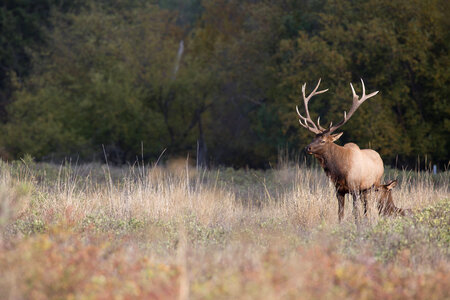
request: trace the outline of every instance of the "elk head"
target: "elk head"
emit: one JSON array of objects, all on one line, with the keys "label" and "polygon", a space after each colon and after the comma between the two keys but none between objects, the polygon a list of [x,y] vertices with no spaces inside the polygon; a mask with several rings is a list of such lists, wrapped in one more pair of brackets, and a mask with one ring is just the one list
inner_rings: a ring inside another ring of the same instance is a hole
[{"label": "elk head", "polygon": [[328,128],[323,128],[320,124],[320,116],[317,120],[317,124],[311,119],[308,107],[308,103],[313,96],[326,92],[328,89],[317,91],[321,81],[320,78],[315,88],[307,98],[306,95],[306,82],[302,87],[302,92],[306,115],[306,117],[303,117],[298,110],[298,106],[296,106],[296,110],[299,116],[299,124],[315,134],[315,138],[313,140],[305,149],[309,154],[320,155],[325,152],[332,143],[341,137],[342,133],[333,134],[333,132],[345,124],[364,101],[376,95],[378,91],[372,93],[368,95],[365,94],[365,86],[363,81],[361,78],[363,96],[359,98],[354,89],[352,83],[350,83],[353,95],[353,104],[348,113],[344,110],[344,120],[333,126],[332,121]]},{"label": "elk head", "polygon": [[383,184],[377,187],[376,187],[375,191],[380,192],[382,192],[382,198],[391,198],[390,194],[391,194],[392,189],[396,187],[398,182],[397,181],[395,178],[394,180],[392,180],[386,184]]}]

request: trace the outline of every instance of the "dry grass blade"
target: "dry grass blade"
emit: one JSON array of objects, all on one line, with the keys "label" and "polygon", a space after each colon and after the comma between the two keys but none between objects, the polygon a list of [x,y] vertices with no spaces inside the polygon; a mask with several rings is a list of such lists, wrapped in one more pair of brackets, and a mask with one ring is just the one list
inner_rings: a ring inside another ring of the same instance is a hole
[{"label": "dry grass blade", "polygon": [[450,251],[448,247],[450,222],[449,173],[434,175],[428,173],[388,172],[388,177],[398,177],[401,186],[393,190],[394,201],[398,207],[414,209],[413,216],[397,218],[380,218],[373,198],[368,216],[360,231],[355,228],[348,204],[345,221],[339,225],[336,214],[337,207],[333,187],[321,170],[300,166],[287,162],[281,168],[264,171],[222,169],[197,171],[183,161],[180,165],[130,168],[104,168],[98,165],[72,166],[55,166],[43,164],[31,164],[25,167],[20,164],[2,164],[0,174],[0,267],[1,273],[0,294],[10,299],[110,298],[114,297],[148,299],[229,299],[332,298],[359,299],[392,298],[442,299],[448,296],[449,263]]}]

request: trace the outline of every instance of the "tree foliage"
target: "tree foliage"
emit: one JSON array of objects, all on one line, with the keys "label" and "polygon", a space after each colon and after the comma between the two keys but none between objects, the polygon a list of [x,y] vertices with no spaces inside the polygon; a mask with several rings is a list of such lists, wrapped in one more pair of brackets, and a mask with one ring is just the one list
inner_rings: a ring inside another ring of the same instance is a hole
[{"label": "tree foliage", "polygon": [[[18,70],[0,87],[8,103],[0,142],[5,151],[15,158],[28,153],[40,159],[60,158],[75,155],[87,160],[102,158],[104,150],[110,160],[120,163],[135,160],[137,156],[155,160],[166,147],[168,156],[195,155],[201,164],[213,163],[243,166],[264,167],[275,161],[280,147],[297,153],[310,141],[310,133],[298,125],[294,105],[302,105],[300,85],[307,81],[307,90],[311,90],[320,77],[328,92],[311,101],[310,109],[313,117],[321,116],[322,123],[338,121],[351,104],[350,81],[360,90],[359,79],[364,78],[368,91],[380,90],[380,94],[363,105],[344,128],[343,142],[352,141],[379,151],[386,163],[413,164],[419,155],[435,163],[448,164],[450,135],[449,76],[449,22],[445,13],[449,7],[443,0],[383,1],[250,1],[222,0],[162,1],[152,4],[136,0],[96,1],[79,1],[69,10],[64,2],[45,2],[47,15],[32,25],[39,33],[22,42],[10,38],[17,20],[27,22],[16,15],[11,5],[2,7],[4,28],[1,37],[2,44],[8,44],[1,55],[3,69]],[[27,48],[28,58],[18,62],[6,54]]]}]

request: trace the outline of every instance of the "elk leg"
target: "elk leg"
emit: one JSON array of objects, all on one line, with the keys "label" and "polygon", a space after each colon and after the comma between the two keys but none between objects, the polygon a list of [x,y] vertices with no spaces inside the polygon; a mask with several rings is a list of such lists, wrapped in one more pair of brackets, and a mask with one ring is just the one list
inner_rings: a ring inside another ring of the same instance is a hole
[{"label": "elk leg", "polygon": [[356,192],[352,192],[353,200],[353,214],[355,219],[355,223],[358,225],[359,214],[358,205],[358,193]]},{"label": "elk leg", "polygon": [[344,214],[345,197],[345,193],[337,192],[338,206],[338,216],[339,222],[341,222],[343,218]]},{"label": "elk leg", "polygon": [[367,207],[367,196],[368,192],[367,191],[363,191],[365,192],[362,192],[362,198],[364,213],[365,218],[367,215],[368,208]]}]

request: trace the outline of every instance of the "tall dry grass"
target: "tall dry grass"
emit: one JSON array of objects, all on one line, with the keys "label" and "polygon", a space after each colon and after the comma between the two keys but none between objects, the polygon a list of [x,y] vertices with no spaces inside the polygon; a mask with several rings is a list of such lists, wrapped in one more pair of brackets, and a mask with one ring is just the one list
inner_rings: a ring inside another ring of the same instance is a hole
[{"label": "tall dry grass", "polygon": [[[0,167],[0,274],[5,280],[0,285],[0,292],[9,299],[38,298],[109,298],[116,294],[126,298],[230,299],[331,298],[337,297],[374,299],[380,297],[398,299],[411,295],[423,299],[439,298],[446,294],[445,283],[449,276],[448,216],[449,172],[436,174],[388,170],[385,179],[398,178],[401,184],[392,192],[397,207],[413,209],[418,215],[410,218],[384,218],[377,215],[376,194],[371,197],[369,212],[362,229],[356,229],[351,211],[352,201],[347,199],[344,221],[340,225],[337,220],[337,202],[332,185],[320,169],[289,163],[267,171],[222,169],[210,170],[197,170],[183,161],[165,167],[136,165],[123,168],[100,165],[65,165],[57,166],[24,161],[19,163],[2,163]],[[49,269],[53,277],[43,279]]]},{"label": "tall dry grass", "polygon": [[[98,165],[62,166],[18,164],[12,165],[2,163],[0,174],[1,219],[12,218],[20,211],[24,215],[31,213],[48,218],[62,216],[69,210],[73,217],[81,220],[89,216],[104,215],[114,219],[177,220],[188,214],[193,214],[205,225],[220,223],[229,226],[237,222],[245,216],[254,215],[258,220],[266,218],[279,219],[309,229],[322,223],[337,224],[337,202],[333,186],[320,169],[310,168],[296,164],[285,164],[279,168],[266,171],[234,171],[229,169],[205,170],[197,170],[186,163],[179,161],[177,165],[171,164],[168,168],[156,166],[133,166],[126,168],[116,168]],[[386,179],[399,178],[400,184],[393,192],[394,203],[399,207],[417,210],[449,197],[449,172],[433,175],[429,173],[399,172],[394,171],[387,174]],[[377,193],[373,193],[369,199],[369,208],[368,221],[374,224],[379,218],[376,207]],[[347,196],[344,222],[353,222],[351,199]]]}]

